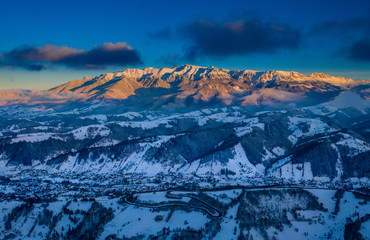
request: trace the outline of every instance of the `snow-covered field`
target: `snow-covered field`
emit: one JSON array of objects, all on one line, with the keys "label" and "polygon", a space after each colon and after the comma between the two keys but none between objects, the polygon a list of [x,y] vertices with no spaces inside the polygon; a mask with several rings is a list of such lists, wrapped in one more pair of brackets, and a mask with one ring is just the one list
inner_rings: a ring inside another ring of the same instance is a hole
[{"label": "snow-covered field", "polygon": [[[216,201],[209,203],[224,213],[220,219],[211,217],[200,210],[177,207],[157,208],[150,208],[134,206],[122,202],[120,198],[99,197],[90,201],[84,201],[67,197],[60,197],[57,201],[34,203],[26,203],[14,200],[0,202],[0,211],[2,218],[0,222],[0,239],[10,235],[15,239],[44,239],[56,234],[63,238],[80,231],[92,231],[87,226],[97,230],[97,239],[122,238],[138,237],[140,239],[145,239],[156,236],[163,236],[167,239],[180,234],[201,234],[196,239],[237,239],[241,236],[253,236],[253,239],[261,239],[265,236],[277,239],[343,239],[345,226],[349,219],[356,220],[370,213],[369,204],[362,199],[356,198],[352,192],[344,192],[343,197],[338,200],[335,197],[336,190],[311,189],[303,190],[294,190],[294,194],[288,189],[274,189],[269,193],[265,190],[253,189],[253,196],[259,197],[259,203],[254,203],[247,195],[250,190],[230,189],[231,190],[208,191],[202,193]],[[261,211],[269,210],[270,220],[279,215],[280,209],[287,209],[287,218],[290,224],[283,223],[282,227],[277,228],[273,225],[252,225],[250,229],[243,227],[244,221],[249,220],[239,214],[248,206],[248,211],[255,211],[257,219]],[[172,200],[166,197],[166,192],[148,192],[139,194],[137,201],[149,203],[168,202]],[[298,204],[294,199],[302,203],[316,201],[321,204],[321,208],[304,207],[295,211],[289,209]],[[362,222],[358,232],[367,240],[370,235],[369,220]],[[112,213],[107,215],[107,219],[99,220],[104,223],[102,227],[93,219],[97,217],[103,219],[104,216],[98,214],[105,211]],[[196,192],[182,192],[176,191],[171,194],[199,194]],[[339,201],[337,212],[335,214],[336,201]],[[273,200],[280,199],[280,203]],[[256,207],[264,208],[252,210]],[[94,211],[90,210],[94,207]]]}]

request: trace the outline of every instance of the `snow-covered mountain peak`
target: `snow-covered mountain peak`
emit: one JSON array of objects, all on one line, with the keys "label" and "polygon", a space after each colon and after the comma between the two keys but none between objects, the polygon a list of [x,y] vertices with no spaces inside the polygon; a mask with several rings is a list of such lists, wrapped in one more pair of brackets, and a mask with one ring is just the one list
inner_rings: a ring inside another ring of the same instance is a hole
[{"label": "snow-covered mountain peak", "polygon": [[[247,105],[253,101],[253,105],[260,105],[267,98],[269,103],[274,102],[281,103],[292,102],[296,104],[303,99],[309,104],[308,97],[314,96],[315,104],[319,101],[323,102],[344,91],[350,90],[359,93],[361,97],[368,98],[369,81],[357,81],[341,77],[336,77],[321,73],[314,73],[307,75],[292,71],[278,71],[228,70],[215,67],[205,67],[190,65],[183,65],[178,67],[168,68],[154,68],[150,67],[142,69],[130,68],[120,72],[108,73],[93,77],[86,77],[80,80],[74,80],[47,90],[45,94],[55,94],[57,99],[59,95],[67,95],[71,93],[83,94],[81,100],[86,101],[101,99],[106,100],[130,100],[129,104],[133,106],[137,104],[148,107],[154,106],[158,108],[173,108],[193,106],[200,104]],[[9,101],[0,98],[2,105],[15,104],[19,102],[27,104],[27,101]],[[322,94],[325,99],[320,99],[316,94]],[[39,101],[46,103],[48,101]]]}]

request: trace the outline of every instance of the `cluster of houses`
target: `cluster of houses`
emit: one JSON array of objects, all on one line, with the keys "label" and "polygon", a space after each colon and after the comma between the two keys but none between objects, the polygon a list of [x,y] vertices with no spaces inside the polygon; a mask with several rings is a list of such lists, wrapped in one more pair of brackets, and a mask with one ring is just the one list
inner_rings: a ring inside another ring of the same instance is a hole
[{"label": "cluster of houses", "polygon": [[185,189],[190,190],[209,189],[233,187],[260,188],[273,187],[291,187],[314,188],[345,189],[354,189],[368,188],[369,182],[362,179],[354,179],[331,181],[305,180],[297,181],[293,179],[270,177],[257,178],[249,177],[234,179],[230,179],[225,177],[213,176],[200,177],[195,175],[187,175],[171,173],[167,174],[161,174],[151,177],[135,174],[110,174],[94,175],[68,174],[64,175],[56,174],[49,174],[44,170],[37,170],[33,169],[28,171],[26,170],[13,175],[2,176],[0,183],[0,201],[13,199],[36,198],[55,198],[59,196],[67,196],[92,197],[106,195],[104,196],[119,197],[126,193],[160,191],[171,189]]}]

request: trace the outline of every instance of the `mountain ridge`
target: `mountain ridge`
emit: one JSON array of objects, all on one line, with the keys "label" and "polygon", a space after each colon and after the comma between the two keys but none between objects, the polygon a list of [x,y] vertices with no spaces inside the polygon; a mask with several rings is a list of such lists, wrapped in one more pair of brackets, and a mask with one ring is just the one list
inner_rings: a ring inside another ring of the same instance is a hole
[{"label": "mountain ridge", "polygon": [[10,105],[23,104],[27,105],[44,104],[59,104],[75,102],[87,103],[93,101],[121,101],[123,105],[150,108],[176,109],[190,106],[213,105],[228,105],[249,106],[293,103],[298,104],[305,101],[305,105],[311,101],[323,98],[322,102],[326,101],[344,91],[350,90],[359,94],[365,99],[369,99],[370,80],[355,80],[348,78],[331,76],[324,73],[313,73],[306,75],[292,71],[278,71],[230,70],[213,67],[203,67],[191,65],[183,65],[179,67],[163,68],[126,69],[120,72],[106,73],[93,77],[87,77],[77,80],[73,80],[44,91],[32,90],[0,90],[0,105]]},{"label": "mountain ridge", "polygon": [[[92,96],[97,92],[97,87],[110,82],[112,85],[108,87],[107,91],[113,91],[117,92],[115,88],[124,87],[122,81],[126,83],[126,87],[120,90],[129,94],[121,95],[104,95],[96,96],[102,98],[106,97],[114,99],[123,99],[127,98],[133,89],[141,87],[147,88],[156,87],[171,88],[172,82],[180,81],[180,89],[186,91],[193,90],[197,90],[208,87],[204,80],[212,80],[220,83],[236,85],[234,89],[226,89],[229,91],[251,90],[251,88],[263,88],[266,82],[275,81],[291,81],[304,82],[308,81],[315,82],[325,82],[335,86],[342,86],[346,84],[353,84],[360,83],[352,79],[332,76],[322,73],[312,73],[308,75],[301,74],[293,71],[266,71],[260,72],[252,70],[233,70],[219,69],[215,67],[202,67],[191,65],[183,65],[179,67],[166,68],[127,69],[121,72],[103,74],[92,78],[85,78],[81,80],[73,80],[50,89],[49,91],[55,93],[62,93],[68,91],[86,93]],[[224,90],[219,86],[215,89],[222,95],[226,95]],[[197,81],[203,86],[195,86],[190,83]]]}]

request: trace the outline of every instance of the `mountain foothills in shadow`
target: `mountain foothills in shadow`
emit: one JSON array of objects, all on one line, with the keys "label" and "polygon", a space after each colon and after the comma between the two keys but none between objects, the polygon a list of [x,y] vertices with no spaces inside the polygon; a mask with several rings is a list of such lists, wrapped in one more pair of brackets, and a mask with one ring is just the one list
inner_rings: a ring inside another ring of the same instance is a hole
[{"label": "mountain foothills in shadow", "polygon": [[[98,102],[89,104],[71,105],[62,109],[44,109],[37,106],[8,106],[0,108],[1,121],[0,126],[0,174],[11,174],[21,171],[42,171],[58,175],[74,175],[82,174],[86,177],[102,176],[107,177],[111,174],[118,174],[123,178],[144,176],[155,179],[161,176],[170,176],[176,180],[173,184],[183,185],[178,179],[190,179],[195,184],[194,176],[200,181],[206,180],[215,185],[231,184],[264,185],[272,182],[282,184],[286,183],[323,184],[367,186],[370,175],[370,147],[369,143],[370,103],[355,92],[343,92],[333,100],[312,106],[260,111],[256,111],[236,106],[220,107],[214,106],[175,112],[152,110],[127,112],[112,103]],[[141,93],[134,96],[149,95],[146,88],[135,90]],[[151,95],[161,94],[167,88],[156,88],[157,92]]]},{"label": "mountain foothills in shadow", "polygon": [[45,91],[4,90],[0,91],[0,105],[24,104],[29,105],[41,104],[46,106],[64,103],[89,103],[101,100],[117,104],[128,109],[146,109],[177,110],[190,107],[221,106],[237,105],[242,106],[268,106],[279,107],[312,105],[328,100],[342,92],[350,90],[356,92],[365,98],[369,98],[369,81],[357,81],[340,77],[335,77],[321,73],[315,73],[304,75],[297,72],[277,71],[268,71],[262,72],[247,70],[228,70],[211,67],[201,67],[189,65],[184,65],[176,68],[165,68],[127,69],[121,72],[103,74],[92,78],[86,78],[79,80],[74,80]]}]

